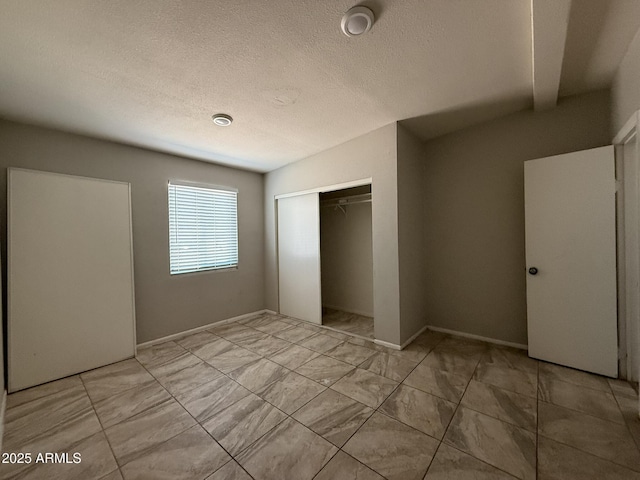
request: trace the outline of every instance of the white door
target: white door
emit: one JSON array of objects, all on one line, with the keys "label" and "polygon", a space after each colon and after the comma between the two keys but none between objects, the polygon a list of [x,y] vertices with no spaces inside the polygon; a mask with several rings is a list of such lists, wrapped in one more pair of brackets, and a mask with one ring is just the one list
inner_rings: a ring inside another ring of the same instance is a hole
[{"label": "white door", "polygon": [[19,169],[9,169],[8,202],[8,388],[12,392],[135,356],[135,325],[130,196],[130,185],[126,183]]},{"label": "white door", "polygon": [[321,289],[320,276],[320,241],[319,196],[318,192],[297,196],[278,199],[277,204],[279,282],[279,306],[281,314],[319,324],[322,323]]},{"label": "white door", "polygon": [[525,162],[525,193],[528,333],[529,355],[535,358],[595,373],[617,377],[617,339],[615,185],[614,150],[612,146],[599,148]]}]

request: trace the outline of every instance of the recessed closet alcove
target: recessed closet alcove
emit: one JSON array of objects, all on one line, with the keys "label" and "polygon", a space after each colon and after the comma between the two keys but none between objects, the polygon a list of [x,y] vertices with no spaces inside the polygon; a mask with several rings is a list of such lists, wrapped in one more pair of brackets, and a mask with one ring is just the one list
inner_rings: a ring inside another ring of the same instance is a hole
[{"label": "recessed closet alcove", "polygon": [[363,337],[373,339],[373,278],[371,185],[364,185],[320,194],[320,230],[322,313],[322,322],[325,326]]}]

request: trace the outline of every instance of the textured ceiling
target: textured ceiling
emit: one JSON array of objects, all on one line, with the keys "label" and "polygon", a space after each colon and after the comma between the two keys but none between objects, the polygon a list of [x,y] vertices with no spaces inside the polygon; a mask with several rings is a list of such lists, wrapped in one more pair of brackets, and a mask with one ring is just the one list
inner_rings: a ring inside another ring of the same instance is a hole
[{"label": "textured ceiling", "polygon": [[[202,1],[112,0],[0,0],[0,116],[258,171],[268,171],[326,149],[394,121],[406,119],[406,125],[424,139],[529,107],[532,103],[531,0],[384,0],[360,2],[373,8],[378,18],[371,32],[360,38],[347,38],[338,30],[342,14],[357,2],[353,0],[221,0]],[[639,0],[573,0],[559,92],[561,96],[607,87],[640,23]],[[216,112],[229,113],[236,119],[230,128],[216,128],[209,117]]]}]

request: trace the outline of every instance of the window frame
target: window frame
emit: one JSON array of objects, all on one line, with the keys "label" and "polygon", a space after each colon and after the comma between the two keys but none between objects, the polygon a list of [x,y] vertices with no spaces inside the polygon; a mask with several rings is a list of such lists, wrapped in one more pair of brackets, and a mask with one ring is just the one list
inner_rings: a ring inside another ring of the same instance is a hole
[{"label": "window frame", "polygon": [[[212,273],[213,272],[226,272],[238,270],[240,265],[240,240],[239,242],[240,232],[238,215],[239,205],[239,190],[235,187],[182,180],[173,179],[169,179],[167,183],[166,197],[167,213],[168,264],[170,277],[174,277],[188,275]],[[171,214],[169,204],[171,186],[179,186],[200,188],[217,191],[234,193],[236,198],[236,261],[235,265],[219,267],[214,267],[204,268],[196,270],[172,272],[171,243]]]}]

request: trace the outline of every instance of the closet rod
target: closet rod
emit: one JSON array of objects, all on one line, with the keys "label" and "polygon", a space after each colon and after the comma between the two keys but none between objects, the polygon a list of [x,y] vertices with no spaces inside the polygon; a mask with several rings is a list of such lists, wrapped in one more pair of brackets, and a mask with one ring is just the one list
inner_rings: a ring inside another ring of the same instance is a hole
[{"label": "closet rod", "polygon": [[320,205],[321,208],[328,207],[343,207],[351,205],[366,203],[371,203],[371,200],[360,200],[356,201],[346,202],[340,203],[336,202],[328,203],[324,203]]},{"label": "closet rod", "polygon": [[342,206],[342,207],[355,204],[364,203],[371,203],[371,194],[362,194],[360,195],[355,195],[347,197],[325,200],[320,202],[320,207],[335,207]]}]

